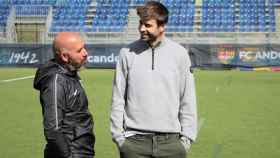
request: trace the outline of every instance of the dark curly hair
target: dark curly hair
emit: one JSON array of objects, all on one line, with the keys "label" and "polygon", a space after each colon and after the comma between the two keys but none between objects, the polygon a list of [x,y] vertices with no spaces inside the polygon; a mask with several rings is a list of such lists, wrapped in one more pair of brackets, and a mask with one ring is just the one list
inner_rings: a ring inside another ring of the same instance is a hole
[{"label": "dark curly hair", "polygon": [[167,8],[162,4],[160,2],[154,1],[149,1],[143,6],[141,6],[137,7],[137,13],[141,20],[146,21],[153,19],[155,19],[156,20],[158,25],[165,25],[168,21],[168,16],[169,12]]}]

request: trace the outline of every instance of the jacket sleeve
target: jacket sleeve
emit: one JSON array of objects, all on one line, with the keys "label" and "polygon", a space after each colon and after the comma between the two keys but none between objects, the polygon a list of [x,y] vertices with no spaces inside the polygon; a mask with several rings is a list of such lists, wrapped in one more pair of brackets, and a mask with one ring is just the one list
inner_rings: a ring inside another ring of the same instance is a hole
[{"label": "jacket sleeve", "polygon": [[181,126],[181,135],[185,136],[193,141],[195,141],[197,134],[197,108],[196,97],[195,84],[194,77],[191,71],[191,62],[187,51],[183,54],[185,54],[183,63],[182,65],[184,65],[182,71],[181,81],[180,100],[179,119]]},{"label": "jacket sleeve", "polygon": [[119,59],[116,65],[115,74],[113,84],[112,100],[111,107],[111,112],[110,121],[111,131],[113,139],[118,145],[125,139],[124,136],[124,124],[123,126],[124,118],[124,109],[126,100],[127,74],[127,63],[124,54],[124,47],[120,52]]},{"label": "jacket sleeve", "polygon": [[61,128],[63,119],[63,107],[64,109],[66,103],[65,100],[66,97],[64,88],[62,83],[63,81],[62,77],[59,76],[61,75],[55,74],[45,79],[45,80],[44,84],[40,90],[40,98],[43,110],[43,117],[44,133],[47,141],[49,145],[53,147],[61,157],[65,158],[69,156],[70,152],[66,138],[62,132]]}]

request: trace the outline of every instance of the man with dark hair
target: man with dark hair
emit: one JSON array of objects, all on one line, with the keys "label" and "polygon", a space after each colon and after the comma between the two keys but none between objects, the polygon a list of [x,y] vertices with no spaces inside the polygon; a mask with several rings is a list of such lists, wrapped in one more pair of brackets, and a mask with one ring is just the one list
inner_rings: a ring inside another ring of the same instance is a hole
[{"label": "man with dark hair", "polygon": [[44,154],[44,158],[93,158],[94,154],[94,148],[95,138],[93,132],[93,120],[88,108],[88,102],[86,94],[80,82],[80,78],[77,71],[85,64],[87,57],[87,52],[84,46],[85,45],[79,33],[67,32],[60,32],[55,38],[53,44],[54,58],[37,70],[34,82],[34,88],[40,91],[40,101],[42,106],[44,133],[47,143],[45,147]]},{"label": "man with dark hair", "polygon": [[113,138],[119,149],[121,158],[185,158],[192,142],[195,141],[197,134],[197,112],[195,91],[194,78],[190,68],[191,64],[188,52],[185,48],[169,39],[164,34],[166,25],[168,21],[168,11],[166,7],[159,2],[149,1],[143,6],[137,8],[137,13],[140,18],[139,25],[140,39],[121,49],[118,62],[116,66],[112,97],[111,118],[111,130]]}]

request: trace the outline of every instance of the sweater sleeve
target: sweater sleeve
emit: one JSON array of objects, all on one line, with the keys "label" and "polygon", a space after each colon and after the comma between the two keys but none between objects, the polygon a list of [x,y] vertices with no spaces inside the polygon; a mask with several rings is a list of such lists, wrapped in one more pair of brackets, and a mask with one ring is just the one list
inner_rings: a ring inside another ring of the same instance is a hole
[{"label": "sweater sleeve", "polygon": [[184,53],[185,55],[183,59],[184,59],[183,65],[184,65],[182,70],[183,72],[181,77],[180,96],[179,120],[181,125],[181,135],[185,136],[193,141],[195,141],[197,134],[197,109],[196,98],[195,83],[193,74],[191,71],[191,62],[188,54],[188,50]]},{"label": "sweater sleeve", "polygon": [[40,90],[40,98],[43,110],[44,133],[47,141],[50,145],[55,147],[60,157],[67,158],[70,154],[70,150],[68,146],[67,140],[63,133],[61,129],[62,125],[63,117],[63,107],[65,107],[65,95],[63,87],[59,78],[59,74],[57,74],[46,78],[44,84]]},{"label": "sweater sleeve", "polygon": [[112,100],[111,107],[110,126],[113,139],[118,144],[125,139],[124,136],[124,123],[123,125],[124,119],[124,109],[126,101],[126,97],[127,79],[127,64],[124,53],[126,48],[122,48],[120,52],[119,59],[116,65],[115,74],[113,84]]}]

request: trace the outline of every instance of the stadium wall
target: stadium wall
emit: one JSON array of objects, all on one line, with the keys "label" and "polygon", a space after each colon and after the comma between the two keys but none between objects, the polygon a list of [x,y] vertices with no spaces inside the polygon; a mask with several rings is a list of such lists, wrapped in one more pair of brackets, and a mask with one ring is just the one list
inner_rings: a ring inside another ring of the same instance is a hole
[{"label": "stadium wall", "polygon": [[[263,45],[233,45],[229,44],[203,45],[197,45],[184,45],[185,47],[190,49],[190,54],[193,68],[208,69],[227,69],[240,68],[243,70],[254,70],[255,67],[259,70],[266,67],[280,67],[280,45],[265,44]],[[2,44],[0,47],[0,66],[11,67],[37,67],[45,63],[53,57],[52,50],[52,46],[49,44]],[[89,68],[106,68],[110,69],[114,68],[116,63],[118,59],[118,55],[120,50],[124,45],[120,44],[91,44],[86,46],[89,54],[88,57],[88,61],[86,66]]]}]

